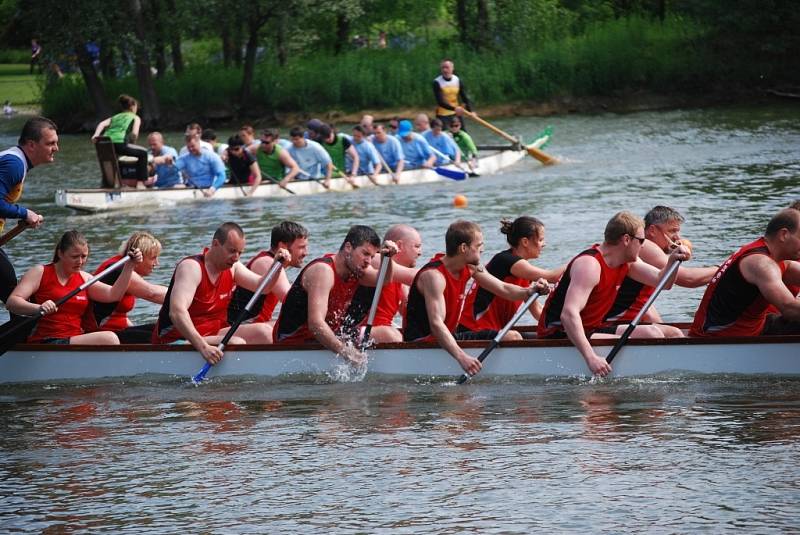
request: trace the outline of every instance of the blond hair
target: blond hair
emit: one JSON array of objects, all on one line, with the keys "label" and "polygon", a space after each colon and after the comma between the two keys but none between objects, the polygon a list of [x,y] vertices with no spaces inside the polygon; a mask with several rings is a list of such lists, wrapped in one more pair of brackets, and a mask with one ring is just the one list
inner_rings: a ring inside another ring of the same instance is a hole
[{"label": "blond hair", "polygon": [[625,234],[634,237],[639,228],[644,228],[644,220],[640,217],[628,211],[621,211],[614,215],[607,223],[604,234],[604,241],[610,245],[616,245]]},{"label": "blond hair", "polygon": [[160,241],[147,231],[135,231],[130,237],[122,246],[119,251],[120,255],[124,255],[133,248],[139,248],[143,256],[158,256],[163,248]]}]

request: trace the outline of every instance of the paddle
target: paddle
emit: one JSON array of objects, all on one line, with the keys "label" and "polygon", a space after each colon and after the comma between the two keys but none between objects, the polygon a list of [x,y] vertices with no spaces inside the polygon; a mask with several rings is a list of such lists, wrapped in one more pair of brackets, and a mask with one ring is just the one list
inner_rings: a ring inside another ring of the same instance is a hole
[{"label": "paddle", "polygon": [[[227,332],[218,346],[219,351],[224,351],[225,347],[241,324],[246,318],[251,311],[255,303],[261,295],[264,289],[274,278],[282,266],[281,260],[276,257],[272,265],[268,271],[263,277],[250,299],[235,321]],[[195,385],[201,383],[213,365],[207,361],[202,368],[196,375],[192,377],[192,381]]]},{"label": "paddle", "polygon": [[[489,123],[472,112],[465,110],[464,113],[473,120],[497,134],[507,140],[513,143],[518,143],[518,140],[509,134]],[[551,165],[557,163],[557,159],[548,155],[539,149],[531,145],[530,145],[525,148],[529,155],[535,158],[546,165]]]},{"label": "paddle", "polygon": [[[33,316],[25,317],[18,317],[7,322],[0,327],[0,332],[3,332],[2,342],[0,340],[0,356],[8,351],[17,341],[12,334],[20,330],[24,327],[30,327],[44,316],[44,312],[40,308]],[[55,302],[57,308],[73,297],[98,281],[107,275],[117,270],[130,260],[130,256],[125,256],[100,273],[94,276]]]},{"label": "paddle", "polygon": [[658,283],[653,293],[643,306],[639,312],[631,322],[607,356],[606,361],[610,364],[622,348],[634,330],[666,284],[668,280],[678,268],[682,261],[676,261]]},{"label": "paddle", "polygon": [[376,149],[379,159],[382,165],[387,171],[390,175],[394,183],[398,183],[399,181],[396,174],[388,164],[383,157],[380,152]]},{"label": "paddle", "polygon": [[265,173],[262,170],[262,176],[264,176],[277,185],[282,189],[293,195],[297,194],[292,190],[286,186],[282,185],[280,180],[270,175]]},{"label": "paddle", "polygon": [[0,248],[7,243],[29,227],[26,221],[22,220],[19,220],[16,226],[12,229],[1,236],[0,237]]},{"label": "paddle", "polygon": [[[458,163],[452,158],[448,155],[440,151],[434,147],[430,146],[431,150],[439,157],[447,161],[449,165],[453,165],[459,169],[464,175],[459,175],[454,171],[449,170],[439,167],[437,169],[445,171],[451,173],[457,174],[456,180],[464,180],[468,176],[479,176],[478,174],[471,171],[468,171],[464,168],[462,163]],[[449,179],[453,177],[448,176]]]},{"label": "paddle", "polygon": [[386,274],[391,258],[387,255],[382,255],[375,291],[369,312],[366,327],[361,342],[361,346],[362,350],[366,347],[371,331],[377,310]]},{"label": "paddle", "polygon": [[319,184],[323,186],[326,190],[330,190],[330,186],[325,184],[325,182],[323,178],[317,178],[311,177],[310,173],[307,172],[301,169],[299,174],[302,174],[310,179],[315,181]]},{"label": "paddle", "polygon": [[[511,319],[496,335],[485,349],[481,353],[477,358],[482,364],[488,356],[499,344],[502,339],[506,334],[519,320],[522,316],[539,296],[539,292],[533,292],[528,298],[518,309]],[[457,382],[457,384],[463,384],[471,378],[470,374],[464,373]]]}]

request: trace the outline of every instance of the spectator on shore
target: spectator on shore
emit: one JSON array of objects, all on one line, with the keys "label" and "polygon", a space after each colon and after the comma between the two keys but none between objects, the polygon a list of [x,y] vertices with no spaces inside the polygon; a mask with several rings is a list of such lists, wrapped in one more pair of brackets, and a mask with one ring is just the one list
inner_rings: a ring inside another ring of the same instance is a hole
[{"label": "spectator on shore", "polygon": [[29,75],[34,73],[34,69],[37,65],[40,73],[42,72],[41,59],[43,47],[39,44],[37,39],[31,39],[31,46],[30,69]]}]

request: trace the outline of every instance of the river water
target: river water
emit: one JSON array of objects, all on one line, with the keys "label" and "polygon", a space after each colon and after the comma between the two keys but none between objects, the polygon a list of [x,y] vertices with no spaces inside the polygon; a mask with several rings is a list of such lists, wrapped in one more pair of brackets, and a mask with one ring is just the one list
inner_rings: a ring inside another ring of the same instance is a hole
[{"label": "river water", "polygon": [[[704,378],[665,377],[592,383],[584,379],[479,381],[465,388],[415,379],[337,384],[310,378],[284,382],[212,382],[196,389],[179,380],[155,383],[136,379],[116,384],[70,384],[0,387],[0,530],[7,532],[227,533],[279,532],[286,533],[525,533],[547,529],[559,532],[790,532],[800,530],[796,512],[800,497],[800,381],[772,378],[724,377]],[[759,236],[772,213],[800,196],[800,106],[774,105],[496,121],[497,126],[530,138],[546,124],[554,125],[554,139],[546,150],[564,162],[546,169],[530,158],[499,176],[418,186],[392,187],[278,200],[212,201],[102,215],[76,215],[51,204],[56,187],[93,187],[100,177],[88,136],[63,136],[57,163],[33,170],[27,182],[25,201],[48,219],[45,228],[24,234],[6,247],[19,270],[48,259],[58,235],[71,227],[84,231],[92,247],[92,266],[112,254],[133,229],[150,229],[166,246],[153,280],[166,283],[176,260],[207,245],[215,227],[226,219],[241,222],[248,234],[249,253],[268,243],[270,226],[284,218],[299,220],[311,230],[311,257],[336,249],[352,223],[368,223],[382,233],[392,223],[409,222],[421,229],[426,257],[443,249],[444,228],[455,218],[473,219],[483,226],[487,260],[504,246],[498,219],[531,213],[546,222],[548,246],[538,264],[555,267],[601,237],[607,218],[623,208],[642,214],[656,204],[669,204],[687,216],[683,234],[693,240],[696,265],[717,264],[740,245]],[[689,321],[703,292],[678,288],[659,297],[658,307],[667,320]],[[14,144],[21,122],[0,120],[0,147]],[[144,322],[155,314],[155,307],[142,305],[134,317]],[[458,192],[470,199],[467,209],[453,208],[452,199]],[[470,130],[479,142],[497,142],[474,125]],[[168,140],[177,145],[180,135],[169,133]]]}]

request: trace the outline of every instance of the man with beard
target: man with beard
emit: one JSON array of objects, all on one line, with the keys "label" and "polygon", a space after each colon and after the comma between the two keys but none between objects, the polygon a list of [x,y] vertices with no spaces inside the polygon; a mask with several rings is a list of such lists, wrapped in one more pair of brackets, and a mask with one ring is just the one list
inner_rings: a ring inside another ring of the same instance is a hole
[{"label": "man with beard", "polygon": [[[338,252],[334,254],[327,254],[310,262],[297,277],[286,296],[273,332],[273,342],[283,344],[296,344],[315,340],[350,363],[359,364],[364,363],[365,355],[361,350],[342,339],[342,328],[346,322],[346,313],[358,286],[377,286],[378,270],[371,265],[372,258],[378,253],[380,246],[379,237],[371,227],[356,225],[350,228]],[[384,243],[382,253],[392,256],[397,252],[397,246],[391,241]],[[392,281],[392,262],[389,262],[385,282]]]}]

